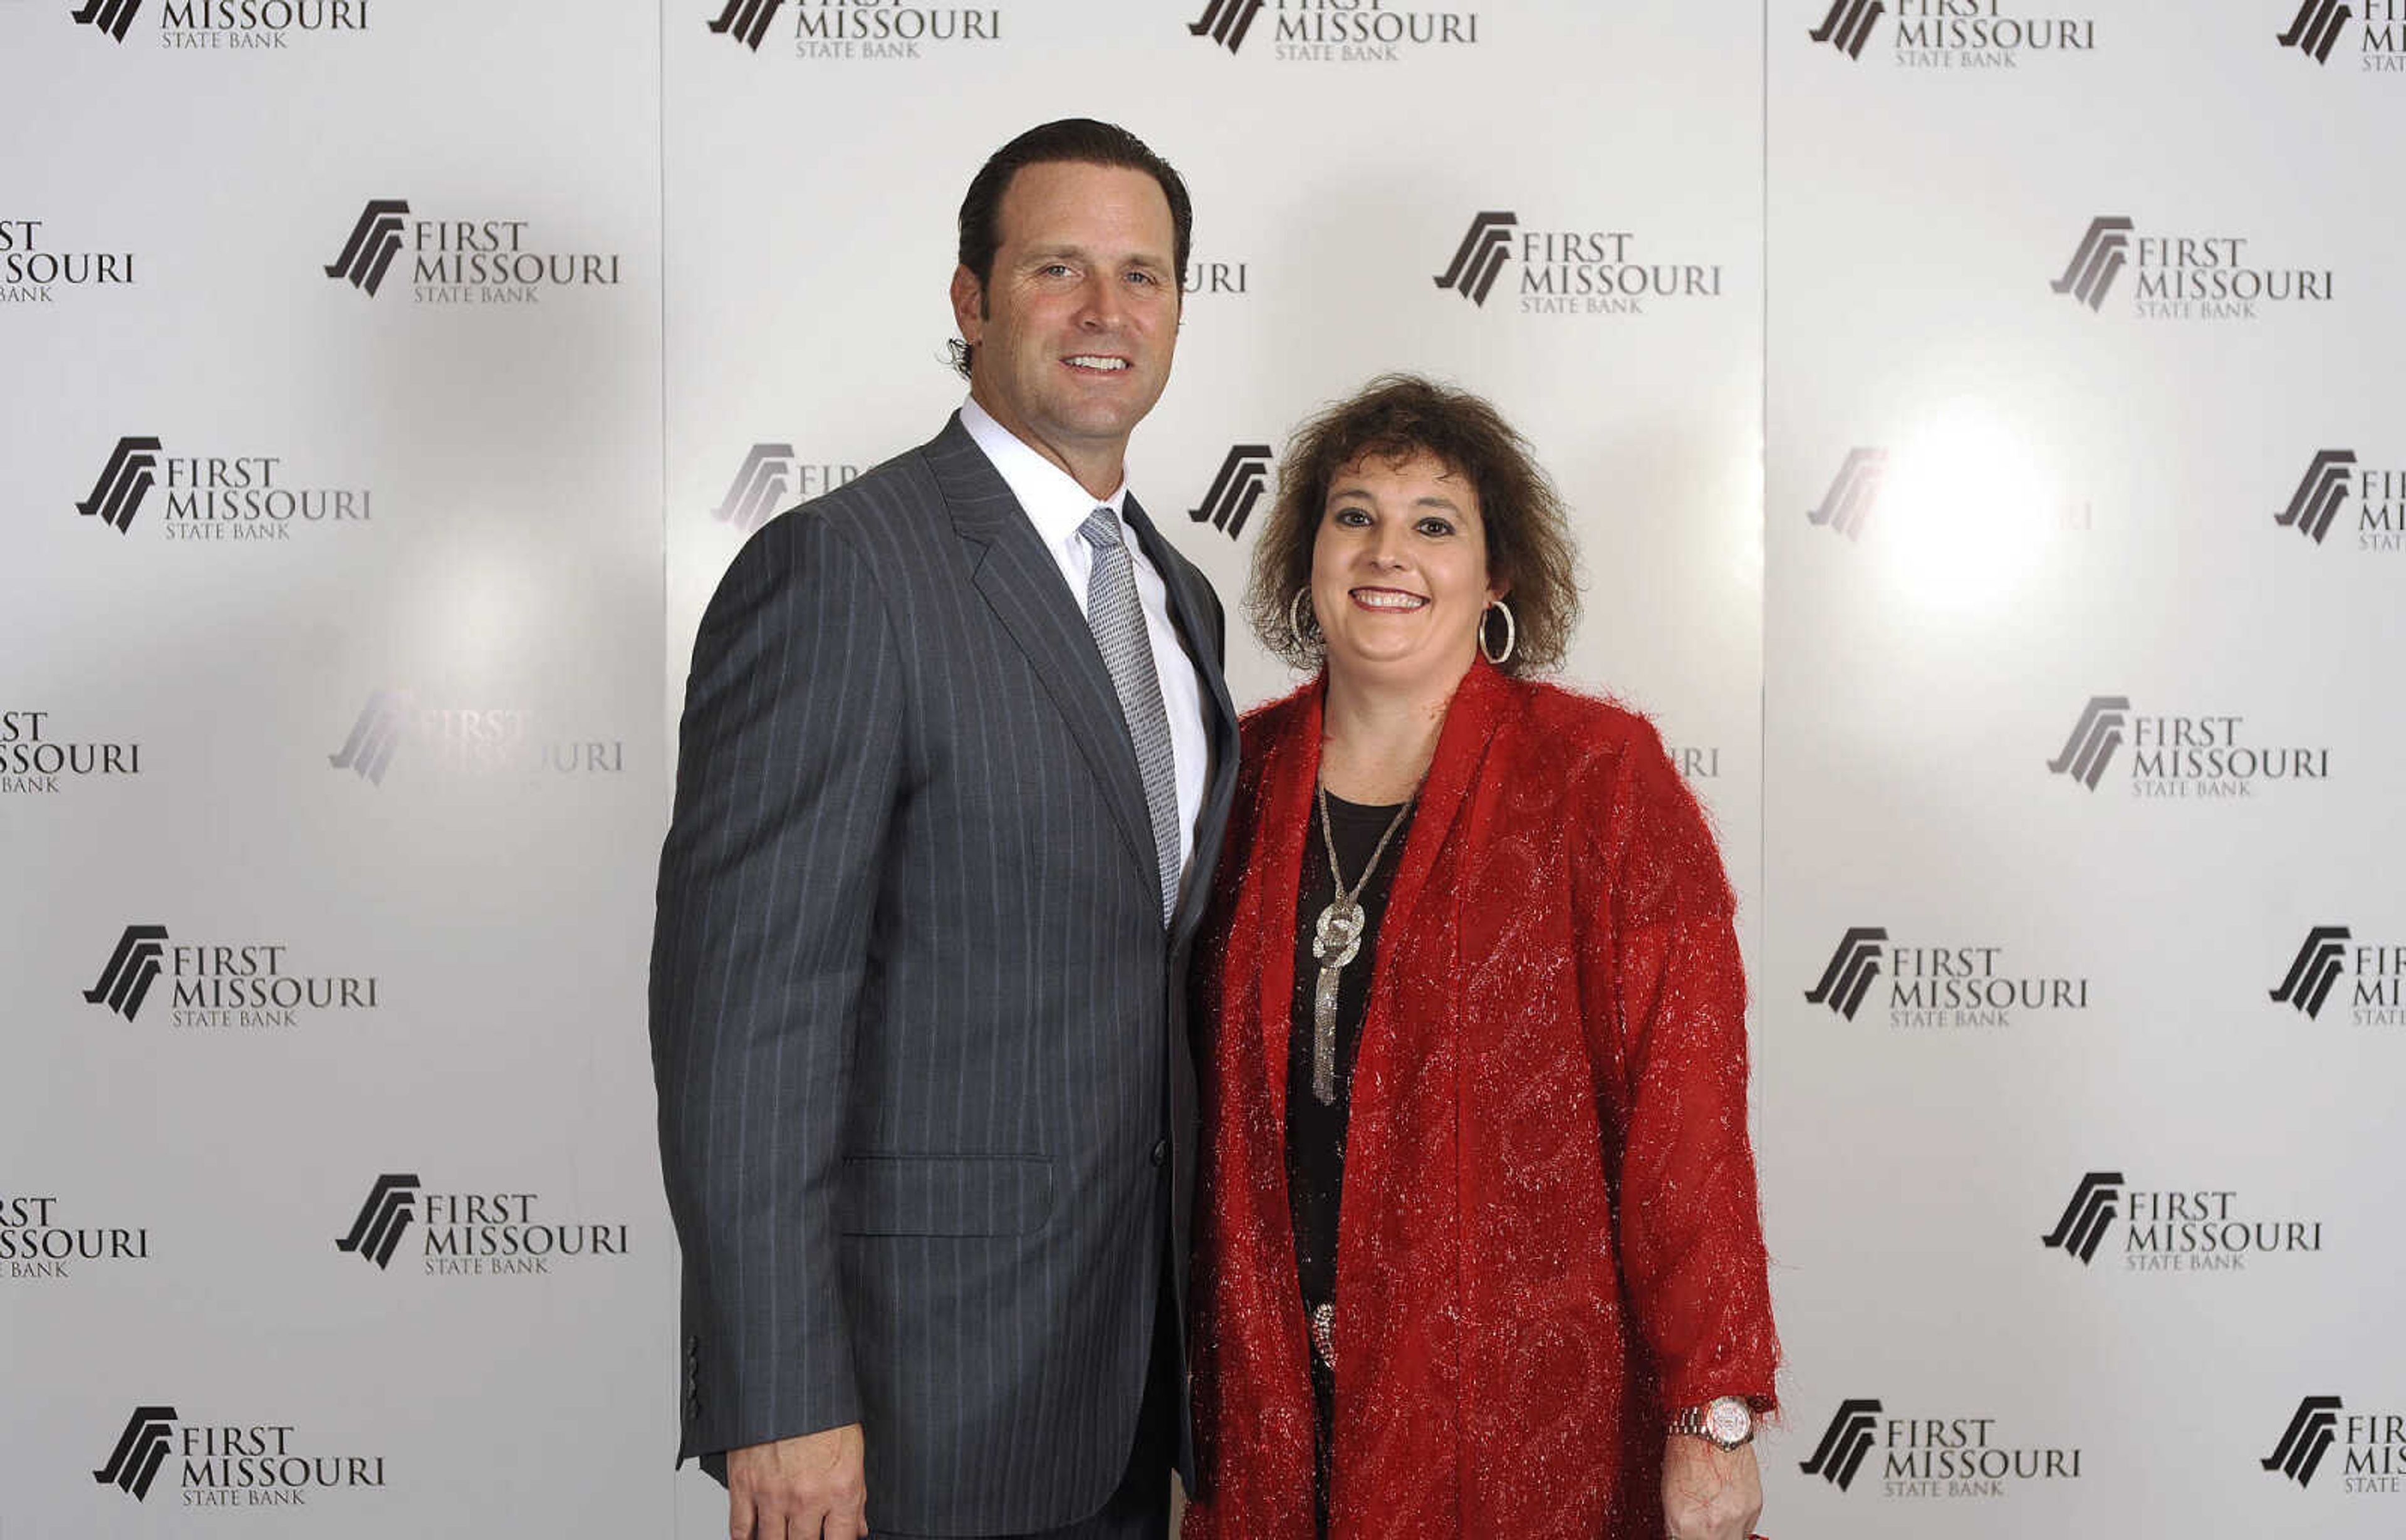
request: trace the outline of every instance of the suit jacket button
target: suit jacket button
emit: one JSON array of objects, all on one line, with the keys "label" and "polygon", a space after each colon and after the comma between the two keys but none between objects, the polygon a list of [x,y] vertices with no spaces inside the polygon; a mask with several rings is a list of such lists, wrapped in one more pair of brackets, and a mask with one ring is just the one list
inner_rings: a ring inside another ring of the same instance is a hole
[{"label": "suit jacket button", "polygon": [[1158,1139],[1151,1150],[1149,1157],[1151,1165],[1159,1168],[1166,1164],[1168,1152],[1168,1147],[1166,1139]]}]

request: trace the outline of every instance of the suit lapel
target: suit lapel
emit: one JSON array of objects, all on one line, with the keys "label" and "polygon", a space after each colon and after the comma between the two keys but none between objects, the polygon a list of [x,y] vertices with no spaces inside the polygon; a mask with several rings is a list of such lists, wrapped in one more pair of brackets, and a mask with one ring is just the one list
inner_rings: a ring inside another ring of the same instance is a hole
[{"label": "suit lapel", "polygon": [[1237,716],[1221,665],[1221,648],[1210,623],[1210,599],[1200,588],[1204,579],[1167,543],[1132,494],[1125,502],[1125,516],[1137,534],[1140,547],[1166,585],[1171,618],[1203,686],[1210,762],[1195,833],[1195,869],[1184,875],[1182,896],[1171,927],[1174,938],[1184,939],[1194,931],[1208,902],[1221,841],[1233,798],[1240,746]]},{"label": "suit lapel", "polygon": [[1091,765],[1130,853],[1149,883],[1156,881],[1157,867],[1141,778],[1118,698],[1083,615],[1008,486],[955,415],[941,433],[924,449],[959,535],[978,551],[973,559],[973,582],[1073,729],[1071,736]]}]

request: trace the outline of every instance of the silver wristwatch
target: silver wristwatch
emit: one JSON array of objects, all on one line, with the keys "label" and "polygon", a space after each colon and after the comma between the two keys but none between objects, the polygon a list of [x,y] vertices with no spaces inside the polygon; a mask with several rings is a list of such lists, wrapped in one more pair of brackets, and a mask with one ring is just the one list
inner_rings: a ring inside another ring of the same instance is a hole
[{"label": "silver wristwatch", "polygon": [[1704,1437],[1723,1450],[1733,1450],[1750,1442],[1754,1432],[1753,1417],[1748,1403],[1741,1398],[1726,1396],[1676,1412],[1669,1422],[1668,1433]]}]

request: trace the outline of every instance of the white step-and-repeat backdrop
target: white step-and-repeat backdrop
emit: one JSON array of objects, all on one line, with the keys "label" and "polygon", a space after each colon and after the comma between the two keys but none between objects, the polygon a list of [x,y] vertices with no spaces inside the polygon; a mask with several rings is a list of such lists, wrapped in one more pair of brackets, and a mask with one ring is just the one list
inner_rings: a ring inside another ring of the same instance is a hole
[{"label": "white step-and-repeat backdrop", "polygon": [[[674,1474],[673,1247],[658,1186],[643,1003],[651,897],[686,648],[715,577],[760,519],[930,435],[962,393],[943,360],[955,207],[978,162],[1024,126],[1068,114],[1124,121],[1185,173],[1198,218],[1174,383],[1132,451],[1133,487],[1233,601],[1287,430],[1380,370],[1422,370],[1489,394],[1528,435],[1577,509],[1588,604],[1567,674],[1652,713],[1716,817],[1748,909],[1765,1198],[1789,1363],[1763,1527],[1780,1536],[2394,1535],[2406,1526],[2406,1358],[2382,1325],[2406,1250],[2397,1227],[2406,967],[2398,659],[2406,642],[2406,219],[2385,167],[2406,124],[2406,0],[1801,0],[1628,7],[1574,0],[0,0],[0,94],[17,129],[0,163],[0,964],[15,1004],[0,1053],[0,1535],[712,1535],[725,1507],[702,1476]],[[1229,669],[1240,702],[1289,682],[1242,638]]]}]

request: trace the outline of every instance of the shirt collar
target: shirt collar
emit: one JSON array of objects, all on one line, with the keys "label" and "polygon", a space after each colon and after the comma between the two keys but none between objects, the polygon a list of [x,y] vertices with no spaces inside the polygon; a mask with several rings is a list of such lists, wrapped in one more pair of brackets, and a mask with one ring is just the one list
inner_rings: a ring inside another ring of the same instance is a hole
[{"label": "shirt collar", "polygon": [[963,401],[959,415],[964,427],[1006,483],[1021,507],[1048,546],[1063,546],[1080,538],[1079,530],[1096,507],[1105,506],[1121,515],[1126,492],[1125,481],[1108,497],[1097,499],[1066,472],[1029,447],[970,398]]}]

